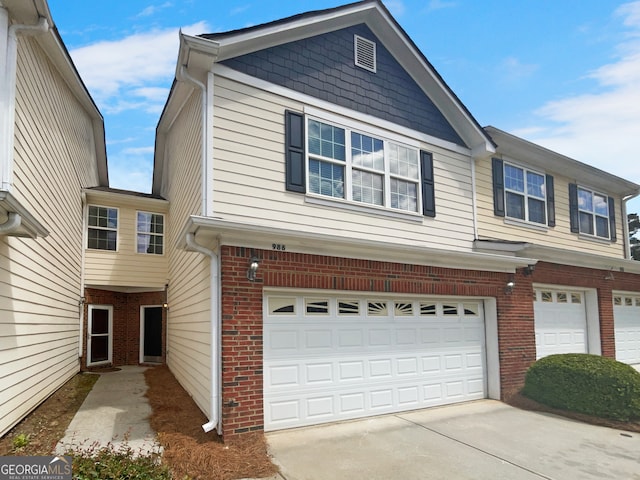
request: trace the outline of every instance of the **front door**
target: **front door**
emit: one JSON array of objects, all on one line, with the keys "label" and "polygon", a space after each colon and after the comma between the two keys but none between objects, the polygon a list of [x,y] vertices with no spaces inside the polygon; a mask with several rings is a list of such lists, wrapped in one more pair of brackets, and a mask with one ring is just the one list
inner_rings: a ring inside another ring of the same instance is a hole
[{"label": "front door", "polygon": [[160,306],[143,306],[141,309],[141,363],[162,363],[162,312],[163,308]]},{"label": "front door", "polygon": [[87,350],[88,366],[111,363],[112,359],[112,327],[113,307],[109,305],[89,305],[88,310],[88,341]]}]

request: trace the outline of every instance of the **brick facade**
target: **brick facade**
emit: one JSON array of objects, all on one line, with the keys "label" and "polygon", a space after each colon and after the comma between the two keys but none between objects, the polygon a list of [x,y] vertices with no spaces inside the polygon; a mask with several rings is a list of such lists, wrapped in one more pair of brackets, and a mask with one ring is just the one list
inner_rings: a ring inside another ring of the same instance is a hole
[{"label": "brick facade", "polygon": [[[81,363],[83,370],[92,368],[87,366],[88,322],[88,305],[111,305],[113,309],[113,339],[112,366],[125,365],[138,365],[140,357],[140,306],[162,305],[165,301],[165,291],[160,291],[137,293],[125,293],[85,288],[83,353]],[[163,308],[162,329],[162,363],[165,363],[166,355],[164,345],[166,345],[166,313]]]}]

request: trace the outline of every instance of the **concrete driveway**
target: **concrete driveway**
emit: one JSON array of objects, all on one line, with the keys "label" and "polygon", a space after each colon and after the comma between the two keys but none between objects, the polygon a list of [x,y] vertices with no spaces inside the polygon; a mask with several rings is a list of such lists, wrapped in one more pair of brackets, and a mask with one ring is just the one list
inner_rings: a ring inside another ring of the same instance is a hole
[{"label": "concrete driveway", "polygon": [[551,415],[520,410],[492,400],[475,402],[328,425],[269,433],[267,439],[274,460],[281,468],[280,478],[288,480],[387,480],[391,479],[512,480],[537,480],[640,479],[640,435],[581,423]]}]

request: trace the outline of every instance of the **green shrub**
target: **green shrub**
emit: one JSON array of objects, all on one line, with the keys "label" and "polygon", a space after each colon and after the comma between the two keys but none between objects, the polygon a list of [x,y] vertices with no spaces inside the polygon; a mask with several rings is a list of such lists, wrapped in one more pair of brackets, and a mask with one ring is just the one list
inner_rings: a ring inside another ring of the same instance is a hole
[{"label": "green shrub", "polygon": [[160,463],[160,454],[138,455],[129,446],[124,445],[117,449],[111,445],[100,448],[90,448],[80,451],[68,451],[64,454],[73,456],[73,480],[171,480],[172,476],[168,467]]},{"label": "green shrub", "polygon": [[587,354],[558,354],[544,357],[532,365],[527,372],[522,394],[538,402],[555,408],[623,421],[640,419],[640,373],[630,366],[605,357]]}]

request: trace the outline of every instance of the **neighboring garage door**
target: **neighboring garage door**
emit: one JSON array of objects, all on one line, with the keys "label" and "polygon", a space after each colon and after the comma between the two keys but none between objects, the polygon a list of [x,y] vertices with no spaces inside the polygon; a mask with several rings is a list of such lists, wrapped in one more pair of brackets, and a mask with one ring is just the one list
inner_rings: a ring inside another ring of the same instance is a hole
[{"label": "neighboring garage door", "polygon": [[477,399],[486,398],[485,337],[482,301],[471,299],[434,300],[424,299],[395,300],[375,297],[359,298],[347,295],[315,297],[280,294],[264,297],[264,401],[265,431],[355,418]]},{"label": "neighboring garage door", "polygon": [[628,364],[640,364],[640,296],[627,295],[615,293],[613,298],[614,302],[615,337],[616,357],[617,360]]},{"label": "neighboring garage door", "polygon": [[568,290],[537,288],[535,292],[534,310],[536,347],[537,359],[553,354],[566,353],[587,353],[588,349],[585,298],[584,292]]}]

